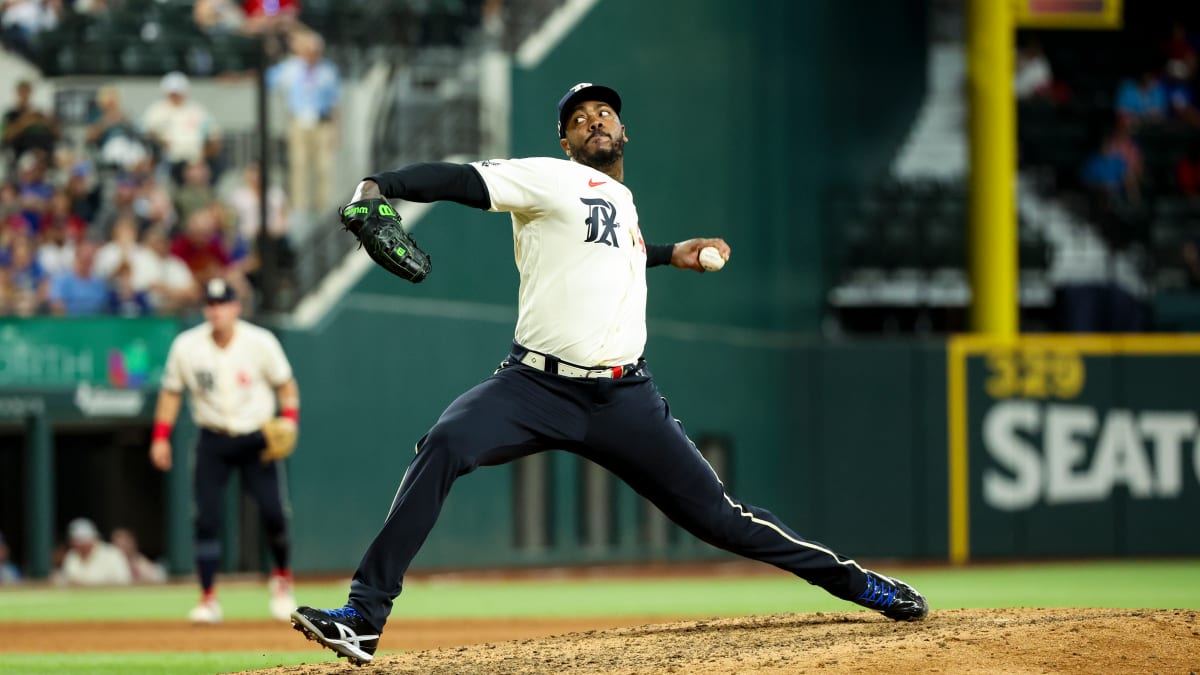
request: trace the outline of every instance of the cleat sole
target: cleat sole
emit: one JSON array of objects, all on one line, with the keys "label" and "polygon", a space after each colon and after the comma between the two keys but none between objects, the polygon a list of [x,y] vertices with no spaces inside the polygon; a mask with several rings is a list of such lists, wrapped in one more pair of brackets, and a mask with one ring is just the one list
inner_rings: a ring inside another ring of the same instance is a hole
[{"label": "cleat sole", "polygon": [[327,640],[314,628],[307,625],[302,618],[294,616],[291,619],[293,628],[303,634],[308,640],[316,642],[335,653],[340,658],[346,658],[352,665],[360,667],[368,664],[372,660],[368,658],[365,659],[353,653],[348,653],[348,647]]}]

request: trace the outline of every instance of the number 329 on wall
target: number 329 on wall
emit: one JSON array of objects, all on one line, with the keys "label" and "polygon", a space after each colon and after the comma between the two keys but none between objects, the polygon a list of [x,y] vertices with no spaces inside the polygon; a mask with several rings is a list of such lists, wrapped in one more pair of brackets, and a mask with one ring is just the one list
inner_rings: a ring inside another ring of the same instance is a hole
[{"label": "number 329 on wall", "polygon": [[988,376],[985,386],[988,395],[995,399],[1001,399],[1018,397],[1042,399],[1046,398],[1071,399],[1079,395],[1085,383],[1085,368],[1081,357],[1078,353],[1028,349],[991,350],[986,356]]}]

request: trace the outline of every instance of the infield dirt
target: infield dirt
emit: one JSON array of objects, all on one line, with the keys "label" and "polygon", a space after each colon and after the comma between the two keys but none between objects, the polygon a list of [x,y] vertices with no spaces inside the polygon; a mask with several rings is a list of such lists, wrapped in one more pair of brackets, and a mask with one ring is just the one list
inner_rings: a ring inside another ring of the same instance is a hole
[{"label": "infield dirt", "polygon": [[317,647],[285,624],[266,622],[230,622],[217,626],[195,627],[154,621],[153,628],[134,622],[0,624],[6,638],[0,648],[19,645],[19,651],[52,651],[285,651],[314,649],[311,663],[254,672],[258,675],[529,674],[584,674],[883,673],[1200,673],[1200,612],[1192,610],[1068,609],[975,609],[934,610],[924,622],[900,624],[867,612],[793,614],[651,623],[632,618],[551,620],[391,621],[385,631],[380,653],[370,665],[358,669]]}]

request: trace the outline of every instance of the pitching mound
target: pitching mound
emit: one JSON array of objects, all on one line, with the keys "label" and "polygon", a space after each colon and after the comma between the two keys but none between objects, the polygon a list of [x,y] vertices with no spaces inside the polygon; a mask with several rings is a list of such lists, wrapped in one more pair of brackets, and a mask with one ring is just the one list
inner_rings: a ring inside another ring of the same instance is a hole
[{"label": "pitching mound", "polygon": [[[655,624],[384,655],[362,669],[341,661],[257,671],[257,675],[407,674],[444,675],[512,673],[533,674],[630,674],[655,673],[720,674],[745,673],[1017,673],[1200,673],[1200,623],[1194,610],[990,609],[934,611],[925,622],[900,624],[866,612],[793,614]],[[394,649],[401,636],[389,626],[383,648]]]}]

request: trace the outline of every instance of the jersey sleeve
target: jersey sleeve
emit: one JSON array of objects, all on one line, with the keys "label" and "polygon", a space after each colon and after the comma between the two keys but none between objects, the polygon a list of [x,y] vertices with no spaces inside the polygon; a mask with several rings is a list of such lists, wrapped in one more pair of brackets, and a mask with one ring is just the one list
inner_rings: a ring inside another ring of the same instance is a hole
[{"label": "jersey sleeve", "polygon": [[161,389],[180,394],[184,388],[182,354],[178,336],[171,344],[161,380]]},{"label": "jersey sleeve", "polygon": [[277,387],[292,379],[293,373],[290,364],[278,339],[274,334],[264,330],[263,335],[263,359],[264,373],[267,380],[272,386]]},{"label": "jersey sleeve", "polygon": [[527,159],[487,160],[471,163],[484,181],[491,199],[491,212],[529,212],[539,210],[551,191],[554,178],[553,169],[544,158]]}]

